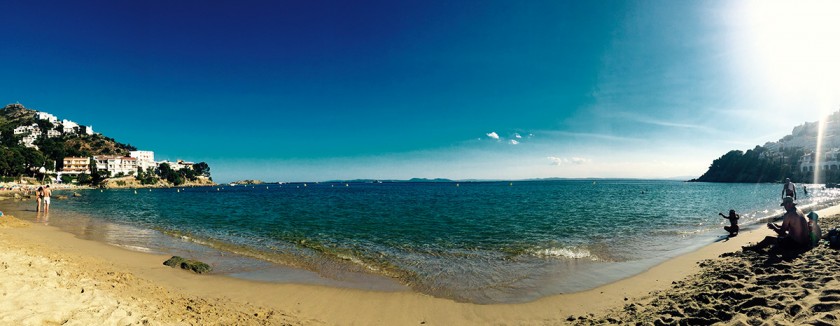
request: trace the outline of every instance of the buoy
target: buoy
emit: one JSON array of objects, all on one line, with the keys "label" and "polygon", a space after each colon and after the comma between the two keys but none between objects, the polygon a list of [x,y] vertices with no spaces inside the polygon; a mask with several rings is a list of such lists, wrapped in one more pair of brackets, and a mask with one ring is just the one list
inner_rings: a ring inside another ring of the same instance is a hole
[{"label": "buoy", "polygon": [[346,187],[349,187],[349,184],[345,184]]},{"label": "buoy", "polygon": [[459,187],[460,185],[456,183],[456,187]]},{"label": "buoy", "polygon": [[217,191],[220,191],[219,187],[218,189],[217,187]]},{"label": "buoy", "polygon": [[176,192],[179,193],[180,191],[180,189],[176,189]]},{"label": "buoy", "polygon": [[134,194],[137,194],[137,190],[134,190]]},{"label": "buoy", "polygon": [[508,186],[512,186],[512,182],[508,184],[510,185]]}]

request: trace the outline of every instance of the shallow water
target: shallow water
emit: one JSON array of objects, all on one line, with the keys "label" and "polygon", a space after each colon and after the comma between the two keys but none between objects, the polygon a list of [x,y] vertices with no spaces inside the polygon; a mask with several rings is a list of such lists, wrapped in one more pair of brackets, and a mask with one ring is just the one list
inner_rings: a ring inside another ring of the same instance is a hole
[{"label": "shallow water", "polygon": [[[756,226],[781,213],[779,205],[781,184],[721,184],[636,180],[567,180],[523,182],[399,183],[320,183],[198,188],[83,191],[82,196],[54,202],[49,223],[83,236],[133,249],[167,254],[177,252],[210,262],[220,274],[270,281],[311,283],[399,291],[402,284],[431,295],[463,301],[483,303],[528,301],[552,294],[581,291],[641,272],[664,260],[720,239],[727,221],[716,214],[734,208],[742,216],[741,227]],[[825,206],[838,202],[840,192],[811,185],[811,196],[799,199],[800,207]]]}]

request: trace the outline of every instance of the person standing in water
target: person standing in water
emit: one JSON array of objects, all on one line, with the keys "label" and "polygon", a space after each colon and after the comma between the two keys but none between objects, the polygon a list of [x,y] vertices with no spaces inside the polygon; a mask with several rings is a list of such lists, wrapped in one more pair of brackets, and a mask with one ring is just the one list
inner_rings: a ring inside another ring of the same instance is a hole
[{"label": "person standing in water", "polygon": [[42,190],[44,206],[44,212],[48,214],[50,203],[51,191],[49,185],[46,185]]},{"label": "person standing in water", "polygon": [[37,204],[36,208],[36,212],[40,212],[41,211],[43,192],[43,187],[39,186],[36,190],[36,204]]},{"label": "person standing in water", "polygon": [[797,199],[796,192],[796,188],[795,183],[791,182],[790,178],[786,178],[782,193],[782,198],[787,197],[791,197],[795,200]]}]

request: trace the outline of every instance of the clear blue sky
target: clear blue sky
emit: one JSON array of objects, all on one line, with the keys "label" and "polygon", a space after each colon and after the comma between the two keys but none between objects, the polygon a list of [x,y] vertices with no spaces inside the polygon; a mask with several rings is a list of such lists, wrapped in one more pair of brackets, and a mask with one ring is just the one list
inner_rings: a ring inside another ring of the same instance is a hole
[{"label": "clear blue sky", "polygon": [[208,161],[217,182],[253,178],[269,181],[312,181],[359,178],[396,179],[423,177],[506,179],[553,177],[623,177],[656,178],[701,175],[713,160],[731,149],[748,149],[781,138],[795,126],[840,108],[836,93],[840,86],[838,5],[828,1],[795,2],[721,1],[194,1],[4,1],[0,6],[5,18],[0,34],[0,60],[4,77],[0,79],[0,102],[17,103],[89,126],[110,137],[156,153],[156,159]]}]

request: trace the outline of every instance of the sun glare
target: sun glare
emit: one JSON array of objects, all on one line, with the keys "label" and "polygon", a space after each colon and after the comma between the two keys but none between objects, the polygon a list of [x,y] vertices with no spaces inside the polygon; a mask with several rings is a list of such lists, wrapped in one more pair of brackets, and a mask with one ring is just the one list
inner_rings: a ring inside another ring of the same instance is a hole
[{"label": "sun glare", "polygon": [[[744,64],[750,67],[752,81],[766,83],[776,95],[788,98],[806,98],[809,102],[832,106],[837,106],[840,87],[840,1],[749,1],[739,10],[739,14],[734,17],[742,28],[743,34],[739,39],[741,46],[747,46],[748,55],[742,57]],[[824,112],[824,108],[808,108]]]}]

